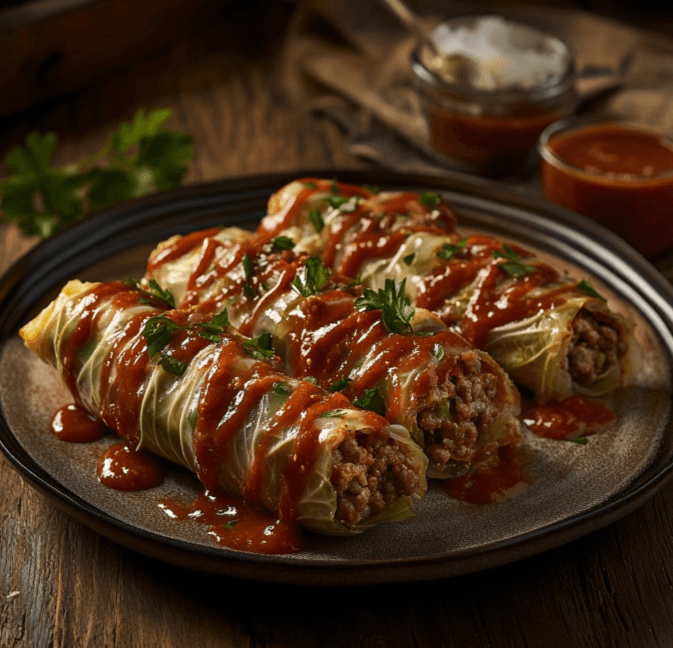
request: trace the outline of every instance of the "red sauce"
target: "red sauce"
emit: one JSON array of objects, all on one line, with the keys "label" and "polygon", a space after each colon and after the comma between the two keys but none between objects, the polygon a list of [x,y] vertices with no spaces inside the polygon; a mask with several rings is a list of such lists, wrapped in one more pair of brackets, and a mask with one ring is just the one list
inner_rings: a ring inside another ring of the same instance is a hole
[{"label": "red sauce", "polygon": [[50,423],[50,428],[53,434],[62,441],[78,443],[88,443],[99,439],[107,433],[108,429],[102,421],[88,413],[83,408],[76,404],[69,404],[58,409]]},{"label": "red sauce", "polygon": [[550,136],[548,145],[552,152],[567,164],[550,161],[543,156],[541,171],[542,184],[545,195],[549,200],[593,219],[614,231],[643,254],[654,254],[673,245],[673,220],[671,216],[671,197],[673,193],[673,145],[662,137],[649,131],[615,123],[604,123]]},{"label": "red sauce", "polygon": [[469,164],[482,172],[494,175],[513,172],[512,166],[522,163],[533,148],[539,136],[545,128],[559,118],[559,114],[551,112],[526,114],[516,117],[475,116],[431,108],[429,114],[430,142],[435,149],[453,158]]},{"label": "red sauce", "polygon": [[283,554],[299,552],[303,547],[303,538],[298,523],[279,519],[267,512],[245,503],[238,498],[218,492],[206,491],[187,507],[168,499],[161,500],[159,507],[171,517],[182,521],[191,520],[206,526],[208,535],[219,545],[238,550],[264,554]]},{"label": "red sauce", "polygon": [[616,415],[606,406],[598,402],[591,400],[580,394],[574,394],[560,401],[551,401],[547,404],[534,406],[527,409],[522,418],[523,422],[538,436],[555,439],[571,439],[592,434],[606,429],[615,423],[617,419]]},{"label": "red sauce", "polygon": [[479,504],[489,504],[501,501],[519,492],[533,481],[526,471],[526,465],[530,460],[527,454],[521,449],[515,446],[504,446],[499,448],[498,455],[499,461],[494,467],[489,464],[478,466],[472,471],[460,477],[450,479],[445,481],[445,489],[451,497],[468,503]]},{"label": "red sauce", "polygon": [[164,471],[158,459],[141,451],[135,451],[125,444],[121,443],[112,445],[100,457],[97,468],[97,473],[99,481],[108,488],[123,491],[138,491],[155,487],[163,483]]},{"label": "red sauce", "polygon": [[181,237],[171,244],[165,247],[157,254],[150,258],[148,265],[148,273],[165,263],[179,258],[201,243],[205,239],[218,233],[219,228],[209,228],[211,229],[191,233],[185,236]]}]

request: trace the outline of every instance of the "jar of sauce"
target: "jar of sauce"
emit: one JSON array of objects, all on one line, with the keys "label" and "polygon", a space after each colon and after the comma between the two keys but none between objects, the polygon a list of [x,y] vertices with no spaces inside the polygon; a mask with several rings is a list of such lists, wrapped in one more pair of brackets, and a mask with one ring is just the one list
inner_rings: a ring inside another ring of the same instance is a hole
[{"label": "jar of sauce", "polygon": [[455,64],[455,70],[437,65],[437,58],[427,46],[421,46],[412,54],[411,63],[412,79],[421,100],[431,146],[451,163],[465,171],[493,177],[513,174],[527,162],[534,158],[535,145],[541,132],[550,124],[571,113],[576,105],[574,61],[570,51],[560,40],[530,27],[494,16],[468,16],[444,22],[433,31],[433,39]]},{"label": "jar of sauce", "polygon": [[649,127],[618,119],[599,118],[588,119],[574,118],[563,120],[548,127],[541,135],[538,148],[541,159],[541,178],[544,195],[549,200],[592,219],[615,232],[644,255],[652,255],[673,246],[673,139]]}]

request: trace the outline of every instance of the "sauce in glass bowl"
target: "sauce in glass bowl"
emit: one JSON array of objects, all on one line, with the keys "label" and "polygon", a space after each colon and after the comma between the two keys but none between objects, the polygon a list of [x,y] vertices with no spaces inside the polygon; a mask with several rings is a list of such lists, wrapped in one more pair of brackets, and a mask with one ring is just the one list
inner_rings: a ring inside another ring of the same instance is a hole
[{"label": "sauce in glass bowl", "polygon": [[673,246],[673,139],[647,126],[616,119],[599,118],[589,120],[579,118],[563,120],[550,126],[542,133],[538,147],[541,158],[541,179],[544,195],[548,200],[588,217],[612,230],[645,255],[652,255]]}]

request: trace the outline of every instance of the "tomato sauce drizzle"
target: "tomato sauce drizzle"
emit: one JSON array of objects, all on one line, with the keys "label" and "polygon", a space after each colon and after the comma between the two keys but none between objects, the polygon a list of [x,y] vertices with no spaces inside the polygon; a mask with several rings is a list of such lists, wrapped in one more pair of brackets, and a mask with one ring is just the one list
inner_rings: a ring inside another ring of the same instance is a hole
[{"label": "tomato sauce drizzle", "polygon": [[136,491],[149,489],[160,485],[164,478],[164,470],[158,458],[140,451],[136,451],[124,443],[111,445],[99,458],[97,469],[97,475],[100,482],[107,487],[115,490],[126,491]]},{"label": "tomato sauce drizzle", "polygon": [[109,430],[101,420],[91,415],[80,406],[76,404],[68,404],[58,409],[52,418],[50,424],[51,432],[61,441],[77,443],[86,443],[95,441],[103,437]]},{"label": "tomato sauce drizzle", "polygon": [[298,523],[279,519],[266,511],[261,510],[233,496],[224,494],[220,491],[205,491],[195,500],[186,506],[167,498],[160,501],[159,506],[170,518],[182,521],[191,520],[206,526],[208,535],[218,544],[228,548],[262,554],[279,554],[298,553],[303,547],[304,542]]},{"label": "tomato sauce drizzle", "polygon": [[498,448],[498,461],[497,465],[483,464],[478,466],[472,471],[462,476],[446,480],[444,484],[445,491],[452,497],[463,502],[475,504],[490,504],[502,501],[515,495],[532,483],[532,479],[528,473],[526,467],[530,460],[526,452],[520,448],[508,445]]},{"label": "tomato sauce drizzle", "polygon": [[605,405],[579,394],[574,394],[560,401],[555,400],[543,405],[534,405],[525,409],[522,419],[526,426],[538,436],[559,440],[576,438],[590,435],[608,428],[616,422],[617,418],[616,414]]}]

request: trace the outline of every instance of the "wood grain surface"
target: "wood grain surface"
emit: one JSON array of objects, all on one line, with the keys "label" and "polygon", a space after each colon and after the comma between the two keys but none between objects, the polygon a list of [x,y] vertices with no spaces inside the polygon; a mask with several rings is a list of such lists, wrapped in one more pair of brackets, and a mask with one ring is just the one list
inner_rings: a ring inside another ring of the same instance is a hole
[{"label": "wood grain surface", "polygon": [[[347,646],[416,648],[613,646],[639,648],[673,646],[673,485],[669,485],[637,511],[606,528],[557,549],[497,569],[447,580],[357,588],[305,588],[261,583],[199,573],[153,560],[114,544],[66,515],[15,473],[7,460],[0,456],[0,647],[127,647],[131,646],[269,648],[343,648]],[[56,163],[66,163],[96,151],[120,121],[130,118],[139,106],[174,108],[173,124],[189,131],[195,137],[196,160],[186,182],[195,183],[226,177],[311,167],[364,166],[347,152],[340,133],[332,124],[286,104],[274,89],[275,65],[291,4],[252,4],[228,13],[226,19],[72,95],[0,120],[0,156],[24,139],[31,129],[58,131],[61,138]],[[37,242],[6,226],[0,226],[0,272]]]}]

